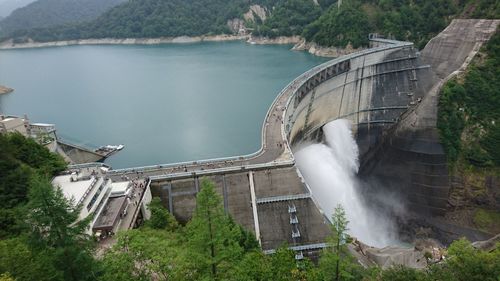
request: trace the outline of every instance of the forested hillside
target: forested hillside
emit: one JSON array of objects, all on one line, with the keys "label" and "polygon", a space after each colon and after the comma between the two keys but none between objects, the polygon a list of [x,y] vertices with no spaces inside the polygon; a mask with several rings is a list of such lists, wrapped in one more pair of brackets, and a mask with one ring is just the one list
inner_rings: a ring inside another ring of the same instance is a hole
[{"label": "forested hillside", "polygon": [[488,252],[476,249],[467,240],[458,240],[449,247],[446,260],[435,264],[430,263],[428,268],[419,270],[398,266],[383,270],[378,266],[362,267],[349,252],[348,245],[352,239],[346,233],[349,223],[341,206],[337,207],[332,218],[331,235],[328,241],[330,246],[321,253],[317,265],[307,258],[296,260],[295,253],[284,244],[272,256],[263,253],[253,233],[245,230],[232,219],[224,210],[222,199],[215,190],[215,185],[206,179],[202,181],[201,189],[196,198],[196,208],[190,222],[181,226],[156,197],[150,204],[151,219],[138,229],[119,232],[112,248],[96,255],[97,243],[93,238],[85,234],[85,230],[91,219],[78,220],[81,207],[66,199],[61,190],[53,187],[50,182],[50,176],[64,168],[62,159],[30,139],[17,134],[0,136],[0,194],[3,204],[1,209],[0,262],[0,280],[30,281],[35,280],[69,281],[86,280],[117,281],[140,280],[303,280],[317,281],[332,280],[338,275],[339,280],[380,281],[386,280],[429,281],[433,280],[448,281],[496,280],[500,271],[500,248]]},{"label": "forested hillside", "polygon": [[94,19],[110,8],[127,0],[38,0],[24,7],[15,10],[12,14],[1,21],[0,26],[1,31],[5,33],[10,33],[19,30],[26,30],[30,29],[55,26],[63,24],[87,21]]},{"label": "forested hillside", "polygon": [[23,7],[29,4],[30,3],[34,2],[34,0],[0,0],[0,19],[7,17],[11,12],[18,8]]},{"label": "forested hillside", "polygon": [[404,0],[400,1],[380,0],[362,1],[352,0],[346,2],[339,8],[333,6],[318,19],[307,26],[303,34],[308,41],[313,41],[325,46],[337,46],[344,47],[350,42],[355,47],[366,46],[368,33],[378,33],[390,38],[412,41],[421,47],[444,28],[450,21],[452,16],[458,13],[459,7],[451,0],[426,0],[420,1]]},{"label": "forested hillside", "polygon": [[490,167],[495,166],[500,167],[500,86],[500,34],[498,30],[476,59],[465,75],[446,84],[441,95],[438,127],[440,128],[443,142],[445,146],[450,163],[453,164],[461,160],[478,167]]},{"label": "forested hillside", "polygon": [[[336,0],[192,0],[188,1],[178,0],[131,0],[110,10],[94,20],[85,23],[64,25],[51,28],[39,28],[47,25],[38,23],[29,25],[16,23],[12,26],[24,26],[31,29],[4,33],[4,37],[16,38],[16,43],[31,38],[38,41],[49,41],[90,38],[139,38],[189,36],[217,34],[229,34],[235,32],[228,27],[228,20],[239,19],[253,35],[270,37],[300,35],[310,42],[315,42],[323,46],[345,47],[350,43],[354,48],[368,46],[368,33],[378,33],[386,37],[415,42],[418,47],[423,47],[428,40],[444,29],[453,18],[467,17],[482,18],[500,18],[500,3],[494,0],[344,0],[339,8]],[[249,8],[256,5],[265,13],[264,17],[258,16]],[[3,20],[6,24],[6,31],[12,31],[10,18]],[[35,15],[31,22],[44,22]],[[63,1],[61,0],[40,0],[29,7],[43,1]]]},{"label": "forested hillside", "polygon": [[500,100],[500,61],[500,31],[497,31],[487,44],[476,56],[471,65],[464,74],[450,81],[443,87],[440,98],[438,117],[438,127],[441,133],[441,139],[447,154],[452,182],[450,194],[450,210],[449,219],[468,227],[477,228],[488,233],[498,233],[500,229],[500,210],[498,204],[500,173]]},{"label": "forested hillside", "polygon": [[243,0],[199,0],[195,1],[177,0],[162,1],[154,0],[131,0],[124,4],[109,11],[95,21],[88,25],[86,36],[99,38],[106,37],[120,38],[127,37],[149,37],[172,36],[180,36],[184,35],[191,36],[207,34],[212,34],[231,33],[226,24],[227,20],[238,17],[248,9],[247,1]]}]

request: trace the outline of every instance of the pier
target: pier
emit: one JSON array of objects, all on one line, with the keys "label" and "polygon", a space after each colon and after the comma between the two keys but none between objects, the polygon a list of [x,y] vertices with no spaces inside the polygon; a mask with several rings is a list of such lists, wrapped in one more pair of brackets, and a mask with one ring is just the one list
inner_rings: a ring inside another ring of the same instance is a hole
[{"label": "pier", "polygon": [[[269,109],[263,122],[261,148],[253,154],[233,157],[168,164],[163,164],[106,171],[106,176],[115,181],[148,178],[151,182],[151,192],[153,196],[159,196],[167,209],[181,221],[188,221],[195,209],[195,198],[200,186],[200,179],[205,177],[213,181],[224,202],[225,210],[234,217],[235,221],[254,233],[265,251],[271,252],[285,241],[303,255],[313,255],[320,247],[329,233],[329,225],[327,220],[295,166],[292,148],[303,141],[322,141],[322,125],[337,119],[349,119],[352,123],[362,158],[375,157],[370,152],[378,147],[383,154],[388,132],[393,132],[402,121],[416,111],[423,104],[427,104],[428,94],[438,81],[434,72],[435,62],[453,53],[455,65],[461,65],[471,53],[489,37],[498,25],[498,21],[469,21],[454,21],[448,31],[453,33],[456,47],[461,46],[460,52],[454,52],[453,45],[443,49],[434,49],[437,41],[431,41],[423,53],[434,50],[432,59],[427,56],[423,59],[412,43],[376,38],[370,39],[375,47],[329,61],[310,70],[295,79],[280,92]],[[421,193],[413,188],[412,177],[405,177],[395,183],[413,201],[413,205],[432,214],[439,214],[444,208],[442,200],[434,200],[432,192]],[[423,176],[421,182],[427,182],[430,190],[442,188]],[[460,45],[461,36],[464,32],[473,35],[466,38],[474,42]],[[99,162],[73,166],[69,169],[106,165]],[[428,157],[427,151],[420,151],[417,160]],[[407,169],[421,169],[417,164]],[[447,177],[446,168],[440,176]]]}]

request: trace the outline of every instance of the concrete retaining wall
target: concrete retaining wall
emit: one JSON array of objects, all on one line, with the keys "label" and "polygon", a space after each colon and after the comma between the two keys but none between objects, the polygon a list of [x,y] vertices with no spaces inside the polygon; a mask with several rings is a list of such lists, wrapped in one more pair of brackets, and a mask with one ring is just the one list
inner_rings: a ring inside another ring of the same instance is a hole
[{"label": "concrete retaining wall", "polygon": [[303,141],[312,139],[321,140],[321,127],[325,124],[336,119],[347,119],[352,122],[362,154],[375,144],[384,127],[388,127],[397,122],[401,114],[417,104],[424,93],[420,90],[419,79],[429,70],[421,61],[416,50],[411,43],[401,42],[394,43],[335,60],[318,71],[299,87],[289,102],[285,116],[285,126],[289,141],[293,146]]}]

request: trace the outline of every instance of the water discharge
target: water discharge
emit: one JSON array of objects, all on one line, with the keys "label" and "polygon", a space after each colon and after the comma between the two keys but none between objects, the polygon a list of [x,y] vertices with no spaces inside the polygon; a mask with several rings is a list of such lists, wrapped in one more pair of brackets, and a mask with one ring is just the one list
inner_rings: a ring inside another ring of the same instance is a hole
[{"label": "water discharge", "polygon": [[352,134],[349,121],[345,120],[336,120],[326,124],[323,128],[325,143],[310,144],[301,148],[294,154],[298,168],[309,186],[313,196],[327,216],[331,218],[334,209],[339,203],[344,207],[349,223],[349,233],[361,241],[372,246],[381,247],[397,243],[394,223],[386,217],[370,208],[365,203],[359,191],[360,182],[356,177],[359,165],[358,156],[358,148]]}]

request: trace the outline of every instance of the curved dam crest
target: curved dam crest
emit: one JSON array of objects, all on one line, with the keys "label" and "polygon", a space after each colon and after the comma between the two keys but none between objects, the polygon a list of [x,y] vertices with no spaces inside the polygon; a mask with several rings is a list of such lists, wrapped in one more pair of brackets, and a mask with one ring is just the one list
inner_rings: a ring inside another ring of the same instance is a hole
[{"label": "curved dam crest", "polygon": [[57,124],[57,135],[63,140],[81,146],[95,148],[108,144],[125,144],[125,149],[105,162],[116,168],[132,167],[169,162],[176,162],[252,153],[261,147],[261,125],[270,104],[282,88],[301,73],[326,60],[303,52],[290,52],[288,46],[270,46],[250,45],[243,42],[230,42],[206,42],[181,45],[141,46],[75,46],[51,48],[15,50],[0,50],[0,83],[16,89],[14,94],[0,96],[0,111],[21,117],[26,113],[31,120]]},{"label": "curved dam crest", "polygon": [[440,215],[445,211],[449,182],[446,160],[435,126],[439,88],[448,76],[459,68],[495,31],[499,20],[454,20],[446,30],[431,41],[421,53],[411,43],[372,38],[373,48],[327,62],[310,70],[297,78],[282,90],[267,113],[262,130],[262,149],[253,155],[114,170],[108,173],[109,177],[118,179],[127,175],[148,176],[152,182],[152,191],[179,220],[188,221],[195,207],[195,198],[200,186],[200,177],[206,177],[213,181],[222,197],[225,209],[239,223],[254,233],[265,251],[271,252],[286,241],[294,250],[313,256],[326,246],[325,239],[329,232],[328,222],[312,197],[309,189],[296,169],[292,150],[304,142],[322,142],[323,136],[322,125],[337,119],[347,119],[352,123],[360,153],[360,175],[365,179],[383,182],[375,192],[399,192],[414,214],[422,217]]}]

